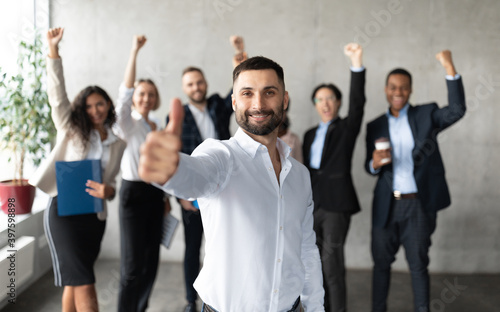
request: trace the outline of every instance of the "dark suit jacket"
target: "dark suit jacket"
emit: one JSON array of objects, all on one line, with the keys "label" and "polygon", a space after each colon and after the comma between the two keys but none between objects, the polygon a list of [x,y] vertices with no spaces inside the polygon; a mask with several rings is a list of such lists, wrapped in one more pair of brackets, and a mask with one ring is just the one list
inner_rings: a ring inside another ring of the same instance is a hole
[{"label": "dark suit jacket", "polygon": [[[207,110],[214,124],[217,135],[219,140],[225,140],[230,138],[229,123],[230,125],[230,118],[233,112],[231,97],[232,91],[230,91],[224,100],[217,94],[210,96],[207,100]],[[201,135],[195,121],[194,117],[189,109],[188,105],[184,105],[185,113],[182,129],[182,133],[181,137],[182,143],[182,147],[181,151],[186,154],[190,155],[197,146],[203,142]],[[169,119],[167,115],[167,123],[168,125]]]},{"label": "dark suit jacket", "polygon": [[[430,213],[434,213],[450,205],[451,201],[449,192],[445,177],[445,171],[437,140],[438,133],[456,122],[464,115],[466,110],[464,89],[461,78],[455,81],[447,80],[448,95],[449,105],[440,109],[436,103],[414,106],[410,106],[408,110],[408,119],[415,143],[415,147],[412,152],[414,164],[414,175],[417,185],[419,198],[424,209]],[[393,167],[391,163],[382,167],[378,175],[378,180],[375,187],[373,201],[372,222],[374,227],[381,228],[385,226],[388,218],[393,197]],[[375,140],[381,137],[390,138],[387,114],[384,114],[367,124],[365,170],[371,174],[369,167],[373,152]]]},{"label": "dark suit jacket", "polygon": [[364,111],[365,97],[364,84],[365,86],[365,71],[359,72],[352,72],[349,100],[349,110],[348,115],[345,119],[338,118],[329,125],[325,139],[320,168],[316,170],[309,167],[310,163],[310,150],[316,134],[317,127],[310,129],[305,133],[303,148],[304,164],[310,170],[314,204],[316,209],[324,209],[329,211],[340,212],[355,213],[359,211],[360,207],[353,183],[351,174],[352,158],[356,140],[360,130]]}]

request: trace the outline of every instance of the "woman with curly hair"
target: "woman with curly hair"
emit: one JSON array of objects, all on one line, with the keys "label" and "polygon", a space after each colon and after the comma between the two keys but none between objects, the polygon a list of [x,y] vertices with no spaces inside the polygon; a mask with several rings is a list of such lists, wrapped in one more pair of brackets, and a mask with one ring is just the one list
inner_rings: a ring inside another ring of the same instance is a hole
[{"label": "woman with curly hair", "polygon": [[48,31],[47,38],[49,49],[47,64],[49,102],[52,108],[52,118],[57,130],[57,143],[47,160],[36,172],[30,183],[51,196],[44,218],[44,226],[51,253],[56,286],[64,286],[62,298],[62,311],[98,311],[98,307],[93,266],[98,255],[106,223],[106,204],[103,211],[97,214],[88,214],[65,216],[58,216],[57,191],[55,161],[75,161],[87,159],[101,159],[103,183],[89,180],[86,185],[86,191],[92,196],[110,201],[115,195],[115,180],[126,143],[113,134],[111,128],[117,118],[112,101],[106,92],[98,86],[90,86],[82,90],[71,104],[66,93],[62,62],[57,48],[63,36],[63,28],[55,28]]}]

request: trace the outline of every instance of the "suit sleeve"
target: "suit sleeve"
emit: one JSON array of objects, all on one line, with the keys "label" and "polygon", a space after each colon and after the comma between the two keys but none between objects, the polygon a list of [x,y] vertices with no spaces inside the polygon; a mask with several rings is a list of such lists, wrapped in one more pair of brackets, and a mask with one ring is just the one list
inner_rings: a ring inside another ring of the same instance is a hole
[{"label": "suit sleeve", "polygon": [[231,88],[227,95],[224,99],[224,104],[226,112],[227,110],[231,115],[233,110],[232,107],[232,99],[233,89]]},{"label": "suit sleeve", "polygon": [[356,137],[359,133],[361,126],[362,120],[364,113],[364,106],[366,101],[365,92],[365,81],[366,69],[360,72],[355,72],[351,71],[351,81],[349,99],[349,111],[347,119],[348,119],[348,125],[350,129],[353,136]]},{"label": "suit sleeve", "polygon": [[463,86],[462,82],[462,78],[455,80],[447,80],[448,98],[448,106],[435,110],[432,115],[432,119],[434,124],[436,128],[442,130],[450,126],[456,122],[464,116],[466,110],[465,95]]},{"label": "suit sleeve", "polygon": [[364,164],[366,172],[371,175],[376,175],[379,173],[372,173],[370,169],[370,164],[371,162],[374,149],[375,149],[374,144],[375,139],[373,137],[373,123],[369,123],[368,125],[367,123],[366,140],[366,155],[365,164]]}]

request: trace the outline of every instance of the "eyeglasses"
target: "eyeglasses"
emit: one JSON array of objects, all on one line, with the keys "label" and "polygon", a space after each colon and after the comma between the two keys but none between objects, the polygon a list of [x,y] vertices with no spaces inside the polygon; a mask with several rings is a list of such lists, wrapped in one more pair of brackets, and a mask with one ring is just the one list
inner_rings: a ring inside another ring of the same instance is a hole
[{"label": "eyeglasses", "polygon": [[336,99],[336,97],[334,96],[327,96],[329,97],[321,98],[314,98],[314,103],[316,104],[321,102],[330,101],[335,101]]}]

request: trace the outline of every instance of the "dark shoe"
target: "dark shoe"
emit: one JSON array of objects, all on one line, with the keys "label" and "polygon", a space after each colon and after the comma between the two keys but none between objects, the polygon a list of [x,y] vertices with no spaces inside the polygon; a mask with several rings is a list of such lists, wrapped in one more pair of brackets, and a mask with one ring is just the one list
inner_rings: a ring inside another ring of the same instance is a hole
[{"label": "dark shoe", "polygon": [[192,302],[191,302],[187,304],[184,310],[184,312],[198,312],[197,310],[196,303]]}]

